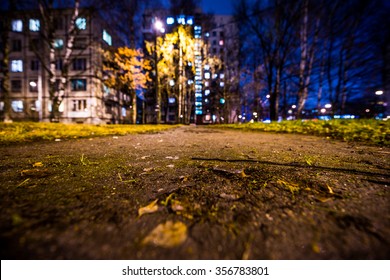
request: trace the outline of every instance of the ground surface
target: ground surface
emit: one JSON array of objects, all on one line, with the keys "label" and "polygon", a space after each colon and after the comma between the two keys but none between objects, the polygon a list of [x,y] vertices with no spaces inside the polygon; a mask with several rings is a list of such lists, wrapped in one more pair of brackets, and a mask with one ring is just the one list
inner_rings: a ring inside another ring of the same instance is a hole
[{"label": "ground surface", "polygon": [[0,147],[0,245],[1,259],[390,259],[390,193],[389,189],[390,149],[338,142],[316,137],[306,136],[241,132],[188,126],[161,133],[26,144]]}]

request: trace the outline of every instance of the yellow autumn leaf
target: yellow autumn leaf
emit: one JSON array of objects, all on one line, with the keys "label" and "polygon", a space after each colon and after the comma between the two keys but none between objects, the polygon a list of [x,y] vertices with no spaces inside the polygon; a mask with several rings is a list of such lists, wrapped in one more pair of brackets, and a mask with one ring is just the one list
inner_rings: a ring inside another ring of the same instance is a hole
[{"label": "yellow autumn leaf", "polygon": [[187,230],[187,226],[181,222],[177,222],[167,221],[166,223],[160,224],[155,228],[143,239],[142,244],[147,245],[153,245],[162,247],[167,248],[171,248],[182,244],[186,240],[188,235]]},{"label": "yellow autumn leaf", "polygon": [[332,189],[328,184],[327,187],[330,194],[334,194],[334,193]]},{"label": "yellow autumn leaf", "polygon": [[41,162],[37,162],[33,164],[33,167],[42,167],[43,165],[43,163]]},{"label": "yellow autumn leaf", "polygon": [[147,214],[155,212],[158,210],[158,204],[157,206],[158,199],[155,200],[146,206],[145,207],[141,207],[138,211],[139,217],[145,214]]}]

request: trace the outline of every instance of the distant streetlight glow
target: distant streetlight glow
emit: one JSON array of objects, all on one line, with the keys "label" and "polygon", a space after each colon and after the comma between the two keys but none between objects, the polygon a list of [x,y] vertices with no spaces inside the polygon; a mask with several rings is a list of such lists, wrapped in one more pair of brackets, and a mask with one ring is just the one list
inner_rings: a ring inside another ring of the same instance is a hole
[{"label": "distant streetlight glow", "polygon": [[382,95],[383,94],[383,90],[379,90],[374,93],[377,95]]},{"label": "distant streetlight glow", "polygon": [[322,108],[321,111],[321,113],[326,113],[326,109],[324,108]]},{"label": "distant streetlight glow", "polygon": [[156,22],[154,24],[155,29],[161,32],[162,33],[166,32],[165,31],[163,23],[159,20],[156,20]]},{"label": "distant streetlight glow", "polygon": [[270,95],[266,95],[266,98],[269,99],[270,97]]},{"label": "distant streetlight glow", "polygon": [[29,86],[30,84],[30,86],[35,88],[37,85],[38,84],[34,81],[30,81]]},{"label": "distant streetlight glow", "polygon": [[329,109],[333,106],[331,104],[327,104],[326,103],[325,108]]},{"label": "distant streetlight glow", "polygon": [[292,105],[292,109],[296,109],[297,106],[296,105]]}]

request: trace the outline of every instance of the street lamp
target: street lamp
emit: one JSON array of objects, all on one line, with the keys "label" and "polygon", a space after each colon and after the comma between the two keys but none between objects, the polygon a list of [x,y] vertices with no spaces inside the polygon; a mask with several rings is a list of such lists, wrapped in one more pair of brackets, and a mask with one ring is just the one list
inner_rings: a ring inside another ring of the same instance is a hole
[{"label": "street lamp", "polygon": [[379,95],[377,96],[383,95],[383,90],[378,90],[374,93],[377,95]]},{"label": "street lamp", "polygon": [[156,109],[155,107],[157,121],[156,119],[157,124],[160,124],[161,120],[161,110],[160,108],[161,98],[159,86],[158,64],[158,57],[159,57],[157,49],[157,44],[158,46],[157,40],[158,32],[163,33],[165,32],[164,26],[162,22],[156,18],[155,17],[154,26],[154,31],[155,37],[154,35],[155,43],[155,51],[154,49],[155,55],[155,81],[156,101]]},{"label": "street lamp", "polygon": [[43,117],[42,104],[42,85],[41,76],[39,76],[38,79],[38,81],[30,81],[29,86],[37,90],[38,94],[38,100],[37,100],[35,105],[38,112],[38,118],[39,122],[41,122]]}]

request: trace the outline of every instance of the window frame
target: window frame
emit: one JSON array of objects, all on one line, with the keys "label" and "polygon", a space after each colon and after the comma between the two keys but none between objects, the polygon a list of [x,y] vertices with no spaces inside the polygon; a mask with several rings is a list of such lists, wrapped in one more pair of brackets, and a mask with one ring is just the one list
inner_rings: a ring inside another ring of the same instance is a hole
[{"label": "window frame", "polygon": [[[79,78],[74,78],[76,79],[71,79],[71,91],[87,91],[87,79]],[[77,83],[79,82],[83,82],[81,84]],[[80,86],[81,85],[83,86]]]},{"label": "window frame", "polygon": [[10,61],[11,66],[10,69],[11,71],[9,72],[16,73],[23,73],[23,60],[21,59],[14,59]]},{"label": "window frame", "polygon": [[41,28],[40,23],[41,23],[39,19],[35,18],[31,18],[30,20],[29,18],[29,31],[34,32],[39,32],[40,30],[40,26]]}]

